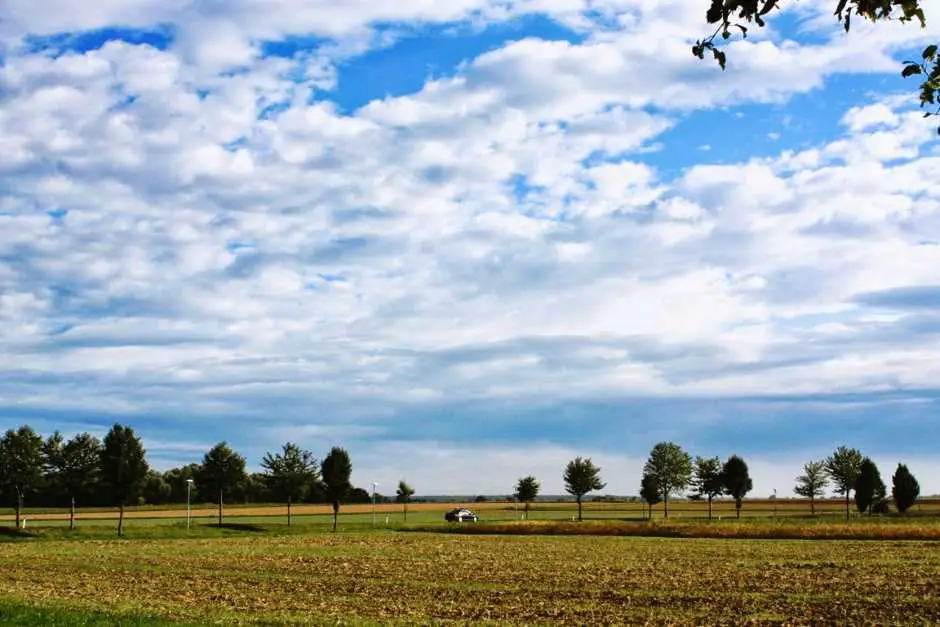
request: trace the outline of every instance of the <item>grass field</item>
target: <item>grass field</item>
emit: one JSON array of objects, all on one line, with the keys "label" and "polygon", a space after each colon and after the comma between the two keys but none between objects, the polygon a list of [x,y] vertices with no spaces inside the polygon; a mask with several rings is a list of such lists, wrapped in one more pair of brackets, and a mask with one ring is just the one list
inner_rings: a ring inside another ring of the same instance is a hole
[{"label": "grass field", "polygon": [[[445,511],[453,507],[466,506],[478,513],[485,521],[513,521],[522,518],[522,506],[516,503],[491,501],[483,503],[414,503],[409,506],[408,521],[420,523],[440,522]],[[768,500],[751,500],[746,502],[741,514],[743,518],[790,518],[811,516],[808,501],[781,499],[775,502]],[[234,505],[225,507],[225,520],[232,522],[286,522],[286,506],[274,504],[259,505]],[[640,503],[620,502],[587,502],[584,507],[585,518],[636,520],[646,518],[646,507]],[[125,515],[129,525],[176,523],[186,518],[186,509],[176,505],[163,508],[145,507],[128,509]],[[574,502],[538,502],[531,505],[529,515],[530,520],[569,520],[578,513]],[[297,505],[293,509],[295,520],[300,523],[326,523],[332,520],[332,512],[328,504]],[[681,501],[670,504],[670,520],[701,519],[707,517],[707,504],[695,501]],[[63,509],[26,510],[27,524],[66,524],[69,514]],[[340,518],[342,523],[372,523],[372,505],[343,505]],[[114,509],[95,509],[78,511],[79,524],[111,524],[118,517]],[[386,519],[393,525],[403,521],[402,506],[397,504],[376,504],[376,523],[384,527]],[[816,504],[817,517],[838,517],[844,515],[844,502],[836,499],[826,499]],[[911,515],[940,515],[940,499],[921,500],[913,509]],[[192,507],[191,515],[196,522],[216,520],[217,509],[205,503]],[[713,503],[713,516],[724,519],[735,516],[733,501],[721,500]],[[0,509],[0,524],[12,521],[14,517],[10,509]],[[653,518],[663,518],[663,506],[653,507]],[[857,516],[852,503],[852,516]]]},{"label": "grass field", "polygon": [[391,622],[474,621],[539,624],[686,623],[758,622],[933,623],[940,621],[940,542],[888,542],[686,539],[626,537],[467,535],[385,531],[283,534],[271,527],[225,536],[219,531],[201,527],[192,538],[60,539],[7,542],[0,547],[0,624],[152,624],[158,621],[322,624]]}]

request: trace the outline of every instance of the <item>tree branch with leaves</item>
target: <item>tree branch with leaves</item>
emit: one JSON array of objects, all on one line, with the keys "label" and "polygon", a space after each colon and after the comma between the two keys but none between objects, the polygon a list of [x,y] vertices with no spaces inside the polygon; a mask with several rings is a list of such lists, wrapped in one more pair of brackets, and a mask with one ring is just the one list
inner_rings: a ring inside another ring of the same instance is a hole
[{"label": "tree branch with leaves", "polygon": [[[746,39],[749,25],[753,24],[760,28],[766,25],[765,18],[775,9],[779,10],[783,0],[711,0],[705,16],[707,23],[717,26],[709,36],[695,42],[692,48],[692,54],[702,60],[708,52],[724,71],[727,65],[727,53],[719,47],[722,40],[729,40],[737,31]],[[923,29],[926,25],[926,19],[921,0],[836,0],[834,15],[847,33],[851,30],[853,15],[873,23],[891,21],[897,18],[901,23],[918,22]],[[924,77],[919,89],[919,100],[921,108],[928,108],[923,117],[940,116],[940,57],[936,43],[924,48],[919,61],[905,61],[901,75],[905,78],[917,76]]]}]

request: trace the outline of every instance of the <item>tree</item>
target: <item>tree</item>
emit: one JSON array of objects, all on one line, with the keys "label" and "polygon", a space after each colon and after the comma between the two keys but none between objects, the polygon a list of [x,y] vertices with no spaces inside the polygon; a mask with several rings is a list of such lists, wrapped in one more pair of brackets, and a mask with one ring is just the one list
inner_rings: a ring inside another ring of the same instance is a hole
[{"label": "tree", "polygon": [[102,445],[99,439],[87,433],[78,434],[63,445],[60,432],[56,432],[44,443],[44,453],[49,481],[69,499],[70,510],[69,529],[74,530],[77,498],[86,498],[101,479],[100,467]]},{"label": "tree", "polygon": [[668,517],[668,501],[669,495],[679,493],[687,487],[691,481],[693,472],[692,457],[678,445],[671,442],[660,442],[654,446],[644,467],[644,475],[649,475],[656,484],[658,494],[662,497],[664,505],[664,517]]},{"label": "tree", "polygon": [[849,493],[853,489],[860,470],[862,455],[857,449],[840,446],[825,462],[825,469],[837,492],[844,495],[846,520],[849,518]]},{"label": "tree", "polygon": [[538,495],[540,490],[540,484],[534,476],[527,476],[519,479],[515,488],[514,498],[524,504],[524,516],[526,520],[528,519],[529,505]]},{"label": "tree", "polygon": [[24,425],[15,430],[9,429],[0,440],[0,493],[13,500],[15,511],[15,523],[18,530],[21,526],[21,514],[25,498],[39,488],[43,479],[43,439],[28,426]]},{"label": "tree", "polygon": [[217,444],[205,454],[196,476],[195,481],[202,495],[218,495],[218,525],[221,529],[223,522],[223,504],[225,492],[239,489],[246,479],[245,468],[245,458],[238,454],[228,446],[226,442],[222,441]]},{"label": "tree", "polygon": [[896,506],[899,512],[904,513],[916,502],[920,492],[919,484],[915,477],[911,474],[907,466],[899,463],[895,472],[892,478],[892,495]]},{"label": "tree", "polygon": [[140,440],[131,427],[115,423],[104,439],[100,457],[100,470],[103,480],[108,487],[112,502],[116,502],[119,506],[118,536],[124,535],[123,521],[125,505],[136,500],[140,496],[143,485],[149,471],[145,456],[145,451]]},{"label": "tree", "polygon": [[640,496],[648,505],[648,519],[652,520],[652,507],[663,500],[659,491],[657,480],[654,476],[645,473],[642,478]]},{"label": "tree", "polygon": [[152,505],[159,505],[166,504],[169,500],[172,491],[171,487],[164,477],[162,473],[151,471],[145,479],[142,490],[142,496],[145,503]]},{"label": "tree", "polygon": [[793,491],[798,495],[810,499],[811,509],[811,513],[815,516],[815,498],[823,496],[828,482],[828,478],[826,474],[825,462],[821,461],[810,461],[803,466],[803,474],[796,478],[797,483]]},{"label": "tree", "polygon": [[855,495],[855,500],[858,511],[862,513],[867,512],[871,514],[872,507],[879,499],[884,497],[886,489],[876,464],[870,458],[865,457],[860,464],[859,471],[854,485]]},{"label": "tree", "polygon": [[[170,469],[163,473],[163,478],[170,487],[170,493],[167,500],[172,503],[185,503],[189,500],[198,500],[198,486],[190,487],[187,480],[192,479],[194,483],[200,467],[198,463],[191,463],[184,466]],[[193,493],[193,487],[197,488]]]},{"label": "tree", "polygon": [[288,442],[282,446],[282,452],[278,454],[266,453],[261,464],[266,471],[266,482],[270,490],[275,497],[287,501],[287,509],[288,527],[292,525],[292,502],[297,501],[302,501],[310,492],[319,479],[318,463],[312,452],[301,448],[295,444]]},{"label": "tree", "polygon": [[407,521],[407,507],[408,503],[416,491],[406,482],[403,480],[399,482],[396,492],[396,501],[403,504],[403,519]]},{"label": "tree", "polygon": [[600,478],[600,468],[595,466],[589,458],[585,459],[577,457],[567,464],[563,477],[567,493],[576,497],[578,508],[578,520],[582,521],[582,500],[584,495],[592,491],[603,489],[606,485]]},{"label": "tree", "polygon": [[736,455],[732,455],[724,464],[721,471],[721,482],[724,488],[724,492],[734,498],[736,510],[736,517],[739,518],[744,496],[753,489],[753,484],[749,474],[749,470],[745,461],[740,457]]},{"label": "tree", "polygon": [[[748,28],[744,24],[754,23],[758,27],[765,27],[764,17],[781,4],[780,0],[711,0],[705,16],[707,24],[717,24],[716,30],[709,36],[696,42],[692,49],[693,55],[703,60],[708,51],[724,71],[727,62],[726,53],[716,45],[716,37],[720,34],[724,41],[732,37],[732,29],[738,29],[746,39]],[[847,32],[851,29],[851,18],[853,14],[872,22],[891,21],[897,16],[902,23],[916,21],[923,27],[927,26],[920,0],[835,0],[836,6],[834,14]],[[940,57],[937,44],[933,44],[926,47],[921,54],[922,61],[904,61],[905,66],[901,73],[902,77],[920,76],[924,78],[919,88],[920,107],[937,106],[937,111],[926,111],[925,117],[940,115]]]},{"label": "tree", "polygon": [[708,458],[696,457],[694,463],[694,474],[692,482],[696,495],[700,498],[707,498],[708,504],[708,519],[712,520],[712,502],[714,497],[723,494],[723,487],[721,479],[721,463],[719,457]]},{"label": "tree", "polygon": [[328,502],[332,504],[333,514],[333,532],[337,530],[338,514],[342,502],[352,490],[352,486],[350,482],[352,466],[348,452],[344,449],[339,447],[333,447],[321,465],[321,472],[325,495]]}]

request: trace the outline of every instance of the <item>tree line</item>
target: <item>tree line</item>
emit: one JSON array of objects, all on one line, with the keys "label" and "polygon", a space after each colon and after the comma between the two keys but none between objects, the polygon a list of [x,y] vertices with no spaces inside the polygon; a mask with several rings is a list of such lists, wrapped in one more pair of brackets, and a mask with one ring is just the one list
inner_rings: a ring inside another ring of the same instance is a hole
[{"label": "tree line", "polygon": [[[293,503],[330,503],[335,531],[341,504],[370,502],[369,492],[351,485],[352,464],[347,450],[334,446],[320,462],[312,452],[288,441],[279,451],[264,453],[261,473],[247,473],[246,460],[223,441],[210,448],[201,461],[158,473],[149,466],[142,442],[131,427],[115,423],[102,440],[83,432],[66,441],[58,431],[44,439],[26,424],[0,437],[0,500],[14,508],[17,528],[21,526],[22,509],[27,501],[34,506],[69,506],[69,526],[74,529],[76,504],[119,508],[118,533],[123,534],[124,507],[131,505],[176,503],[193,501],[218,503],[218,524],[222,526],[224,502],[286,502],[288,525],[291,525]],[[684,495],[708,501],[708,516],[711,520],[713,498],[732,496],[739,518],[744,499],[754,486],[745,460],[736,454],[723,462],[717,457],[693,457],[674,442],[660,442],[653,447],[643,469],[639,493],[650,509],[661,502],[667,518],[670,497]],[[842,446],[824,460],[806,462],[793,492],[808,499],[815,515],[815,499],[824,496],[828,486],[845,499],[845,515],[849,517],[851,493],[859,512],[881,513],[889,510],[887,489],[876,464],[856,449]],[[565,488],[578,502],[578,520],[582,519],[582,497],[605,487],[599,468],[588,458],[577,457],[568,463],[563,474]],[[891,499],[899,512],[907,511],[918,499],[920,486],[905,464],[899,463],[892,479]],[[518,479],[513,496],[524,505],[525,516],[540,490],[540,483],[533,475]],[[395,500],[402,504],[404,517],[415,490],[405,481],[399,482]]]},{"label": "tree line", "polygon": [[[745,496],[754,488],[747,464],[741,456],[733,455],[723,462],[717,457],[693,457],[673,442],[660,442],[653,447],[644,466],[640,486],[640,496],[648,505],[648,517],[652,517],[652,506],[663,503],[664,517],[668,517],[669,498],[687,493],[690,498],[708,500],[708,520],[712,520],[712,499],[727,495],[734,499],[736,515],[739,519]],[[795,479],[794,493],[810,500],[811,514],[815,514],[815,499],[825,495],[826,489],[831,486],[837,494],[844,496],[846,520],[850,513],[850,494],[854,493],[854,500],[859,513],[887,513],[890,507],[886,488],[877,465],[857,449],[841,446],[825,460],[806,462],[803,473]],[[602,490],[607,484],[601,479],[600,468],[589,458],[576,457],[567,464],[562,477],[566,491],[577,499],[578,520],[582,520],[582,501],[584,496],[593,491]],[[899,463],[892,478],[891,499],[899,512],[903,513],[915,504],[920,492],[919,483],[905,464]],[[534,475],[518,479],[513,497],[524,504],[524,516],[528,516],[529,503],[538,497],[540,485]]]},{"label": "tree line", "polygon": [[[332,507],[334,531],[341,504],[370,502],[370,493],[351,484],[352,465],[348,451],[334,446],[320,462],[311,451],[290,442],[285,443],[280,451],[265,453],[261,473],[246,473],[246,460],[223,441],[212,447],[200,462],[159,472],[150,468],[142,441],[131,427],[115,423],[102,440],[85,432],[66,440],[58,431],[44,439],[27,425],[8,430],[0,439],[0,501],[14,508],[17,529],[22,526],[22,513],[26,502],[36,507],[70,507],[69,526],[74,529],[76,508],[79,503],[87,507],[106,506],[119,508],[118,534],[123,535],[124,508],[129,505],[199,502],[217,502],[219,527],[223,524],[223,506],[226,501],[247,502],[286,502],[289,526],[292,521],[292,504],[303,502],[329,503]],[[414,490],[404,480],[399,484],[397,498],[406,509]]]}]

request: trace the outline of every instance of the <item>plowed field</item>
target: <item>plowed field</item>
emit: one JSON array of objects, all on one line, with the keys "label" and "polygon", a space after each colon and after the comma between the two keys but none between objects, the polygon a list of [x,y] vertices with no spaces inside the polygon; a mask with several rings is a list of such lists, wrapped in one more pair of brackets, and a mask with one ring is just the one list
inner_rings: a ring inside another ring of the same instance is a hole
[{"label": "plowed field", "polygon": [[406,621],[492,621],[529,624],[718,623],[776,623],[911,624],[940,622],[940,547],[934,542],[730,540],[600,537],[476,536],[384,532],[355,534],[265,535],[232,538],[108,541],[25,541],[4,544],[0,553],[0,601],[89,611],[102,609],[119,620],[137,614],[192,621],[312,623]]}]

